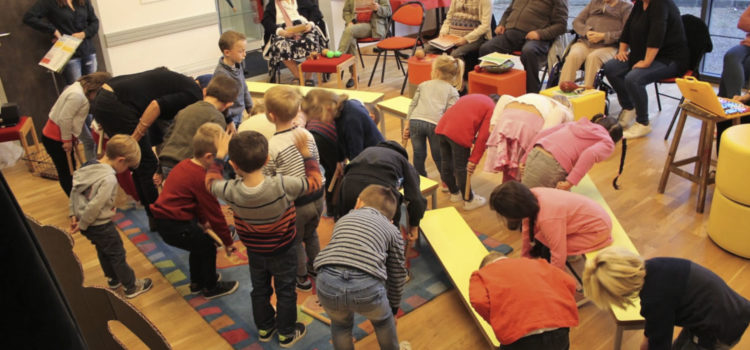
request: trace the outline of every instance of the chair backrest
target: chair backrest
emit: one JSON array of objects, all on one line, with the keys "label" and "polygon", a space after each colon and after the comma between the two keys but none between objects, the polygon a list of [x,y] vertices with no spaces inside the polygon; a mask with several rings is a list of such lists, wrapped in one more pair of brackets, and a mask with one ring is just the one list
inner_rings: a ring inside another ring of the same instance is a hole
[{"label": "chair backrest", "polygon": [[681,17],[687,40],[687,44],[690,52],[689,64],[688,68],[697,72],[698,65],[705,54],[713,50],[713,46],[708,27],[706,25],[700,18],[689,14],[686,14]]},{"label": "chair backrest", "polygon": [[424,22],[424,12],[425,12],[423,4],[417,1],[410,1],[399,6],[397,10],[393,13],[392,18],[393,21],[406,25],[413,26],[419,26],[421,32],[421,28]]}]

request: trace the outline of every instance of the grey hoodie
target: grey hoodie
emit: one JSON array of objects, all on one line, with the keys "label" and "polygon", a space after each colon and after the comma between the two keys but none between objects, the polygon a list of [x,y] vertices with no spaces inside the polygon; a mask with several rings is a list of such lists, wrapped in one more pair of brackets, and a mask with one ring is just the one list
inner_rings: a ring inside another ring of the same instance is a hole
[{"label": "grey hoodie", "polygon": [[248,110],[254,106],[246,84],[243,70],[244,66],[244,62],[233,67],[231,67],[225,64],[222,56],[214,72],[214,75],[219,74],[225,74],[236,81],[240,88],[239,93],[232,106],[228,108],[227,115],[238,125],[242,120],[243,110]]},{"label": "grey hoodie", "polygon": [[102,225],[111,221],[111,218],[114,214],[114,202],[118,185],[114,168],[107,164],[95,162],[90,163],[75,171],[73,178],[73,187],[70,196],[69,208],[71,216],[76,216],[79,221],[79,226],[81,230],[85,230],[90,226]]}]

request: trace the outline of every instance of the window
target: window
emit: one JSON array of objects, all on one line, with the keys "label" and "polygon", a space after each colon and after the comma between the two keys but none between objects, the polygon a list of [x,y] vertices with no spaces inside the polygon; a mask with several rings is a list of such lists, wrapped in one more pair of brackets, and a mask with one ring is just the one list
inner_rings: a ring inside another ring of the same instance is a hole
[{"label": "window", "polygon": [[[254,0],[250,1],[228,0],[216,0],[217,7],[220,21],[219,26],[222,33],[228,30],[233,30],[244,34],[247,38],[249,44],[247,50],[252,50],[256,46],[261,45],[252,43],[262,40],[263,36],[262,27],[258,16],[259,12],[257,8],[258,2]],[[234,8],[230,7],[231,4]]]},{"label": "window", "polygon": [[745,35],[743,31],[737,28],[737,24],[741,14],[749,4],[746,2],[739,2],[723,0],[714,0],[709,7],[709,11],[707,11],[709,30],[713,44],[713,48],[712,52],[705,55],[701,73],[711,75],[720,76],[723,68],[723,56],[732,47],[738,45]]}]

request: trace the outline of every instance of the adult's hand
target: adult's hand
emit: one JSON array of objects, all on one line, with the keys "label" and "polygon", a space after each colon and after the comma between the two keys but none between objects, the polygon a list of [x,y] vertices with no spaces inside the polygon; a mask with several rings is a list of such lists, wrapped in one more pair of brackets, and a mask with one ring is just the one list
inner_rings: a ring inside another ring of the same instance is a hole
[{"label": "adult's hand", "polygon": [[650,63],[649,63],[644,60],[639,60],[641,61],[636,62],[636,64],[634,64],[632,68],[634,69],[637,68],[646,68],[650,67]]},{"label": "adult's hand", "polygon": [[82,40],[85,39],[86,36],[84,32],[76,32],[78,33],[73,33],[72,36],[78,38]]},{"label": "adult's hand", "polygon": [[586,33],[586,35],[587,39],[592,43],[598,43],[604,40],[605,34],[600,32],[590,31]]},{"label": "adult's hand", "polygon": [[498,25],[495,30],[495,34],[499,35],[504,34],[506,28],[502,25]]},{"label": "adult's hand", "polygon": [[56,39],[60,39],[62,36],[62,34],[58,31],[60,30],[55,30],[54,32],[54,36]]},{"label": "adult's hand", "polygon": [[70,152],[73,150],[72,141],[64,141],[62,145],[63,150],[66,152]]},{"label": "adult's hand", "polygon": [[278,34],[279,35],[286,38],[292,37],[291,36],[286,30],[282,29],[281,29]]},{"label": "adult's hand", "polygon": [[371,10],[376,11],[380,8],[379,4],[374,0],[373,1],[370,6]]},{"label": "adult's hand", "polygon": [[463,37],[462,37],[457,41],[455,42],[455,46],[457,47],[462,46],[467,44],[469,42]]},{"label": "adult's hand", "polygon": [[309,22],[305,24],[305,33],[310,32],[312,30],[313,26],[311,22]]},{"label": "adult's hand", "polygon": [[615,55],[615,59],[624,62],[628,60],[628,52],[626,51],[617,51],[619,52]]},{"label": "adult's hand", "polygon": [[536,31],[531,31],[527,33],[525,37],[526,40],[540,40],[540,37],[538,32]]}]

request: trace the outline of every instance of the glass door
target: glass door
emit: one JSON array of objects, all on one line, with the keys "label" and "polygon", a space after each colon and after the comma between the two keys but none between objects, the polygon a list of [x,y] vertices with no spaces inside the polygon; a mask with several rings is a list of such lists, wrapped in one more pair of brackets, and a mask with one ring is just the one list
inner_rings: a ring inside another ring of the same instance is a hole
[{"label": "glass door", "polygon": [[228,30],[233,30],[244,34],[247,38],[248,43],[247,47],[248,51],[261,48],[262,44],[263,33],[259,8],[261,1],[257,0],[216,0],[216,5],[218,10],[220,31],[223,33]]}]

